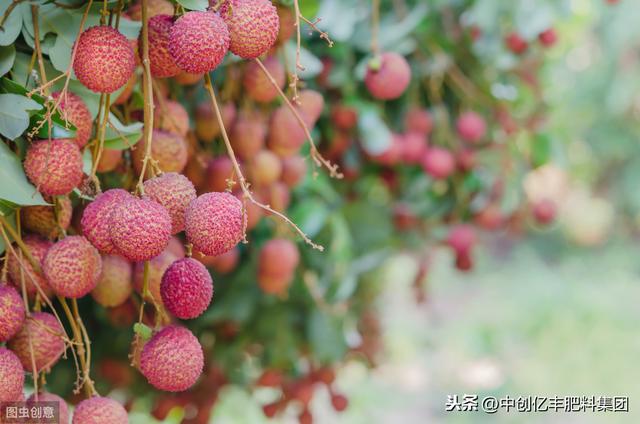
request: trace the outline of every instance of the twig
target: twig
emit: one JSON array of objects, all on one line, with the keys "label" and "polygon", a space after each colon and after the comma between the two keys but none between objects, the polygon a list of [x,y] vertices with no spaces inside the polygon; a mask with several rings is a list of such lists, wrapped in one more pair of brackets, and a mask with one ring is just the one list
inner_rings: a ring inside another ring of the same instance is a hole
[{"label": "twig", "polygon": [[136,189],[140,194],[144,194],[144,188],[143,183],[147,168],[148,163],[151,158],[152,137],[153,123],[154,118],[153,113],[154,103],[152,82],[150,68],[148,34],[148,19],[147,0],[141,0],[142,22],[142,53],[143,75],[144,111],[144,126],[143,139],[145,143],[145,153],[143,160],[142,167]]},{"label": "twig", "polygon": [[[40,73],[41,84],[47,84],[47,78],[45,70],[40,41],[39,20],[38,16],[39,10],[39,5],[32,5],[31,7],[33,28],[34,28],[34,38],[35,50],[39,67]],[[43,93],[48,96],[48,90],[44,89]]]},{"label": "twig", "polygon": [[319,29],[317,25],[321,20],[322,19],[318,18],[317,17],[315,21],[311,21],[302,15],[300,15],[300,19],[301,19],[305,22],[314,30],[319,33],[321,39],[323,39],[327,42],[329,47],[333,47],[334,43],[330,38],[329,34]]},{"label": "twig", "polygon": [[64,310],[74,335],[74,340],[76,347],[77,354],[79,358],[82,371],[82,380],[79,385],[79,387],[84,387],[87,397],[91,397],[97,393],[93,383],[90,377],[87,361],[84,340],[81,331],[78,326],[77,321],[70,309],[65,298],[58,295],[58,299]]}]

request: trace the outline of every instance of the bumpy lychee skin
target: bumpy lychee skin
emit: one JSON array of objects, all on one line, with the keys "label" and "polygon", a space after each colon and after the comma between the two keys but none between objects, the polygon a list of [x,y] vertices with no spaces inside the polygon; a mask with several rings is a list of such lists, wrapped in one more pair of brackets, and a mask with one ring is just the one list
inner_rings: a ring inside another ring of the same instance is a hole
[{"label": "bumpy lychee skin", "polygon": [[22,400],[24,381],[24,372],[19,359],[12,351],[3,347],[0,347],[0,402],[12,402]]},{"label": "bumpy lychee skin", "polygon": [[[175,76],[182,72],[173,59],[168,50],[169,34],[171,28],[173,24],[173,19],[171,15],[161,14],[150,18],[148,24],[149,59],[150,63],[150,70],[153,76],[157,78],[165,78]],[[140,42],[139,52],[142,52],[142,36]]]},{"label": "bumpy lychee skin", "polygon": [[84,31],[78,39],[75,59],[73,63],[73,69],[76,76],[81,83],[94,92],[105,93],[111,93],[125,85],[135,70],[135,55],[134,50],[127,38],[112,26],[94,26]]},{"label": "bumpy lychee skin", "polygon": [[230,35],[230,43],[229,50],[236,55],[245,59],[252,59],[260,56],[270,50],[275,43],[278,36],[279,26],[279,19],[276,7],[272,4],[271,0],[230,0],[224,4],[220,11],[221,15],[228,26]]},{"label": "bumpy lychee skin", "polygon": [[160,289],[163,303],[168,310],[176,317],[182,319],[192,319],[197,317],[203,313],[210,304],[213,293],[213,282],[209,273],[203,264],[192,258],[187,257],[174,262],[165,272],[163,276]]},{"label": "bumpy lychee skin", "polygon": [[299,262],[299,252],[296,246],[292,241],[285,239],[273,239],[264,244],[260,252],[258,270],[258,283],[260,287],[265,293],[274,294],[284,293],[290,284],[294,276],[295,270]]},{"label": "bumpy lychee skin", "polygon": [[222,18],[217,14],[210,12],[191,11],[186,13],[175,22],[170,31],[169,42],[169,51],[175,62],[181,69],[187,72],[197,74],[208,72],[213,70],[221,63],[229,48],[230,38],[227,26]]},{"label": "bumpy lychee skin", "polygon": [[131,261],[146,261],[160,254],[168,244],[171,234],[171,218],[168,211],[160,204],[150,199],[131,198],[116,207],[111,217],[111,239],[120,254]]},{"label": "bumpy lychee skin", "polygon": [[91,295],[96,302],[105,307],[115,307],[124,303],[129,297],[133,289],[132,284],[132,266],[130,262],[121,256],[115,255],[102,255],[102,271],[98,283],[91,293]]},{"label": "bumpy lychee skin", "polygon": [[20,211],[22,227],[29,231],[50,239],[58,237],[62,229],[66,230],[70,226],[72,215],[72,205],[69,197],[59,197],[59,208],[56,220],[56,212],[54,206],[33,206],[23,207]]},{"label": "bumpy lychee skin", "polygon": [[189,129],[189,118],[188,113],[184,107],[178,102],[165,99],[161,104],[160,102],[155,106],[154,115],[154,127],[184,137],[187,133]]},{"label": "bumpy lychee skin", "polygon": [[110,254],[116,254],[117,250],[111,240],[110,229],[111,231],[111,216],[115,207],[121,203],[133,197],[130,193],[122,189],[112,189],[104,192],[96,197],[93,202],[89,203],[83,212],[81,220],[82,233],[101,253]]},{"label": "bumpy lychee skin", "polygon": [[[166,248],[164,251],[149,261],[148,286],[149,292],[153,299],[145,299],[149,301],[153,300],[155,302],[162,305],[162,299],[160,289],[162,277],[167,268],[173,263],[180,258]],[[133,278],[134,287],[138,293],[142,294],[144,274],[144,262],[139,262],[135,264]]]},{"label": "bumpy lychee skin", "polygon": [[157,177],[148,180],[144,183],[145,195],[165,207],[171,216],[172,228],[172,235],[184,230],[185,212],[190,202],[197,197],[196,191],[192,183],[182,174],[172,172],[163,174]]},{"label": "bumpy lychee skin", "polygon": [[153,336],[145,345],[142,351],[140,361],[140,370],[149,383],[158,389],[173,392],[183,391],[193,386],[202,372],[204,364],[204,357],[202,349],[196,337],[186,328],[175,326],[167,326]]},{"label": "bumpy lychee skin", "polygon": [[63,338],[64,332],[60,324],[53,314],[42,312],[34,312],[25,322],[20,331],[8,342],[7,347],[14,352],[19,359],[25,371],[29,372],[33,372],[32,353],[36,371],[41,371],[50,369],[59,359],[65,349]]},{"label": "bumpy lychee skin", "polygon": [[[149,19],[155,16],[163,14],[166,15],[172,15],[174,11],[174,6],[170,1],[166,0],[149,0],[147,3],[147,11]],[[137,21],[141,21],[142,17],[142,8],[141,2],[142,1],[138,0],[127,9],[127,13],[131,19]]]},{"label": "bumpy lychee skin", "polygon": [[201,195],[190,203],[185,215],[186,221],[185,229],[188,241],[193,244],[194,249],[207,255],[216,256],[228,251],[238,244],[244,236],[243,231],[246,218],[243,209],[242,202],[228,192],[213,192]]},{"label": "bumpy lychee skin", "polygon": [[[182,136],[161,130],[153,130],[152,137],[151,155],[153,159],[157,161],[160,169],[164,172],[181,172],[186,165],[188,158],[187,144]],[[146,143],[142,139],[136,146],[132,153],[132,159],[134,168],[138,174],[142,172],[143,160],[146,149]]]},{"label": "bumpy lychee skin", "polygon": [[[262,70],[258,63],[252,61],[247,65],[243,80],[243,85],[247,95],[257,102],[264,103],[268,103],[276,99],[279,93]],[[286,81],[286,76],[284,67],[276,56],[270,56],[262,62],[272,76],[280,88],[284,88]]]},{"label": "bumpy lychee skin", "polygon": [[486,124],[483,118],[477,113],[471,111],[461,114],[456,123],[456,128],[459,136],[464,140],[473,143],[477,143],[485,136],[486,130]]},{"label": "bumpy lychee skin", "polygon": [[100,276],[102,263],[98,252],[84,236],[69,236],[54,244],[48,251],[44,261],[43,271],[50,285],[56,294],[70,298],[81,298],[93,290],[97,284]]},{"label": "bumpy lychee skin", "polygon": [[127,413],[124,407],[116,401],[109,398],[96,396],[82,401],[76,407],[73,415],[72,424],[128,424],[129,422]]},{"label": "bumpy lychee skin", "polygon": [[25,319],[25,309],[23,301],[20,295],[16,289],[10,286],[4,284],[0,284],[0,342],[4,342],[8,340],[12,337],[19,331],[23,324]]},{"label": "bumpy lychee skin", "polygon": [[395,99],[401,96],[407,88],[411,79],[411,69],[405,58],[397,53],[389,52],[381,54],[379,70],[368,68],[365,78],[365,84],[370,93],[374,98],[382,100],[390,100]]},{"label": "bumpy lychee skin", "polygon": [[26,401],[29,408],[38,407],[38,402],[58,402],[58,416],[60,424],[68,424],[70,421],[70,416],[68,408],[66,401],[57,395],[51,393],[45,392],[41,392],[43,393],[33,394],[28,397]]},{"label": "bumpy lychee skin", "polygon": [[[80,149],[85,146],[91,137],[93,120],[90,112],[84,101],[78,96],[73,93],[67,92],[60,102],[59,108],[60,108],[62,117],[72,124],[76,127],[76,136],[74,140]],[[59,98],[61,92],[56,92],[51,95],[55,99]]]},{"label": "bumpy lychee skin", "polygon": [[69,139],[53,139],[35,141],[28,149],[24,163],[25,172],[29,179],[37,188],[42,193],[46,195],[64,195],[70,192],[82,182],[83,174],[83,167],[82,156],[76,143]]},{"label": "bumpy lychee skin", "polygon": [[[21,282],[23,277],[28,296],[32,298],[39,292],[33,279],[37,284],[47,295],[51,294],[51,289],[45,277],[35,271],[29,261],[17,245],[13,245],[13,251],[8,252],[7,266],[9,276],[13,285],[17,288],[20,293],[22,289]],[[23,238],[24,243],[33,257],[39,264],[42,267],[44,259],[48,250],[52,245],[50,241],[41,239],[40,237],[30,235]]]}]

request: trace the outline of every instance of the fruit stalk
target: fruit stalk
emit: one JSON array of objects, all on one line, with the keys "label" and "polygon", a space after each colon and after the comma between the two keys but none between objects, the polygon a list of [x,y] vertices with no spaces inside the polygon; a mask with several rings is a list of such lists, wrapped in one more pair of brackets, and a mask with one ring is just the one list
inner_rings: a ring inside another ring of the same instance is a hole
[{"label": "fruit stalk", "polygon": [[142,20],[142,30],[141,34],[142,48],[143,82],[144,104],[144,126],[143,137],[145,144],[146,151],[143,159],[143,163],[136,190],[140,191],[140,194],[144,194],[143,182],[148,163],[151,159],[152,136],[153,122],[154,117],[153,114],[154,103],[153,98],[153,91],[150,67],[148,33],[148,19],[147,0],[141,0]]}]

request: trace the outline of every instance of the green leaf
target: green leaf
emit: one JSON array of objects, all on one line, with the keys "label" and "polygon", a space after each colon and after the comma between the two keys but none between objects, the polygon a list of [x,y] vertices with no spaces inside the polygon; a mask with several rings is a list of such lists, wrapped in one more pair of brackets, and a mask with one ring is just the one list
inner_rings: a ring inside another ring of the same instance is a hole
[{"label": "green leaf", "polygon": [[85,149],[82,156],[83,164],[83,172],[88,175],[90,175],[92,170],[93,162],[93,158],[90,149]]},{"label": "green leaf", "polygon": [[152,330],[146,325],[142,323],[135,323],[133,327],[134,333],[139,335],[143,340],[148,340],[151,338],[152,334]]},{"label": "green leaf", "polygon": [[177,2],[185,8],[191,10],[204,11],[209,7],[209,3],[208,0],[177,0]]},{"label": "green leaf", "polygon": [[12,45],[8,46],[4,46],[0,47],[0,77],[10,71],[12,67],[15,60],[16,55],[15,46]]},{"label": "green leaf", "polygon": [[[0,45],[5,46],[12,45],[20,33],[22,26],[22,16],[19,7],[14,7],[14,8],[9,15],[3,24],[2,29],[0,32]],[[12,3],[11,1],[4,1],[0,3],[0,16],[3,16]]]},{"label": "green leaf", "polygon": [[538,134],[537,136],[531,139],[532,144],[531,148],[532,162],[534,167],[538,167],[548,162],[550,158],[551,154],[552,141],[548,134]]},{"label": "green leaf", "polygon": [[30,120],[28,110],[39,110],[43,107],[32,99],[15,94],[6,93],[0,95],[0,134],[12,140],[16,139],[19,136],[28,128]]},{"label": "green leaf", "polygon": [[341,327],[341,322],[335,317],[326,314],[319,310],[314,310],[311,314],[308,323],[308,334],[312,351],[321,362],[334,362],[342,358],[345,353],[347,348],[344,336]]},{"label": "green leaf", "polygon": [[8,201],[16,205],[24,206],[39,205],[48,205],[33,185],[29,183],[24,172],[20,159],[9,148],[5,143],[0,143],[0,181],[3,181],[0,185],[0,199]]},{"label": "green leaf", "polygon": [[366,152],[373,155],[382,153],[391,146],[391,139],[392,135],[390,130],[382,119],[376,107],[371,105],[361,105],[359,112],[358,126],[361,137],[361,142],[362,146]]},{"label": "green leaf", "polygon": [[137,122],[127,125],[122,124],[117,118],[116,116],[110,113],[109,120],[106,130],[104,147],[109,149],[122,150],[129,148],[141,140],[142,134],[143,123]]}]

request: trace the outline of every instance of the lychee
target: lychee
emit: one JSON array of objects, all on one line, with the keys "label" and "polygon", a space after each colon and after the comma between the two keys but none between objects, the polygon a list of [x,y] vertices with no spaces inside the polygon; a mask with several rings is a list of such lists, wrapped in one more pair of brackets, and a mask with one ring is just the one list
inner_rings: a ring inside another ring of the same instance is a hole
[{"label": "lychee", "polygon": [[300,91],[298,99],[298,106],[308,127],[313,127],[319,118],[324,108],[324,98],[322,94],[317,91],[309,89]]},{"label": "lychee", "polygon": [[557,34],[554,28],[548,28],[548,29],[542,32],[538,35],[538,38],[541,44],[545,47],[552,47],[557,41]]},{"label": "lychee", "polygon": [[[159,14],[149,19],[148,24],[149,62],[151,74],[157,78],[164,78],[176,76],[182,71],[176,64],[173,59],[168,50],[169,36],[170,30],[173,25],[173,19],[171,15],[167,14]],[[142,52],[142,36],[140,40],[139,52]]]},{"label": "lychee", "polygon": [[207,256],[199,254],[194,255],[194,258],[201,262],[205,266],[212,269],[220,274],[226,274],[234,270],[238,264],[240,253],[239,249],[236,247],[223,254],[216,256]]},{"label": "lychee", "polygon": [[33,143],[27,150],[24,166],[25,172],[29,179],[41,193],[51,196],[56,195],[66,195],[81,183],[83,178],[83,167],[82,156],[76,143],[69,139],[53,139],[51,140],[40,140]]},{"label": "lychee", "polygon": [[455,170],[456,165],[454,156],[450,151],[439,147],[429,147],[427,150],[422,159],[422,166],[425,172],[433,178],[436,179],[447,179]]},{"label": "lychee", "polygon": [[226,0],[220,10],[220,14],[228,26],[230,37],[229,51],[244,59],[254,59],[264,54],[272,48],[278,36],[279,26],[279,19],[276,7],[272,4],[271,0]]},{"label": "lychee", "polygon": [[169,172],[148,180],[144,183],[145,195],[165,207],[171,217],[172,227],[172,234],[176,234],[184,229],[184,218],[186,209],[191,201],[197,197],[195,188],[191,182],[183,175],[173,172]]},{"label": "lychee", "polygon": [[269,129],[268,144],[269,148],[275,153],[282,157],[287,157],[296,154],[300,149],[304,143],[306,136],[303,128],[300,124],[291,110],[286,105],[282,105],[273,112]]},{"label": "lychee", "polygon": [[214,158],[210,160],[207,166],[204,188],[208,191],[214,191],[221,192],[226,190],[229,186],[229,181],[237,181],[232,161],[227,155]]},{"label": "lychee", "polygon": [[15,288],[5,284],[0,284],[0,342],[5,342],[15,335],[19,331],[23,324],[25,319],[25,306],[22,298]]},{"label": "lychee", "polygon": [[57,395],[47,392],[41,392],[43,393],[33,394],[26,399],[27,405],[30,409],[35,407],[38,411],[38,407],[43,405],[38,405],[39,402],[57,402],[58,406],[58,412],[57,416],[59,424],[68,424],[70,421],[70,416],[68,408],[66,401]]},{"label": "lychee", "polygon": [[[148,284],[148,289],[153,301],[158,305],[162,305],[162,300],[160,288],[162,277],[167,268],[173,263],[180,258],[173,253],[165,249],[164,251],[149,261]],[[134,286],[137,292],[142,294],[144,279],[144,262],[139,262],[135,264],[133,278]]]},{"label": "lychee", "polygon": [[533,205],[533,214],[535,219],[537,223],[543,225],[547,225],[553,222],[556,216],[557,212],[557,208],[555,203],[551,200],[545,198],[538,201]]},{"label": "lychee", "polygon": [[170,215],[166,208],[152,200],[132,197],[116,206],[111,217],[111,239],[119,254],[132,261],[144,261],[149,260],[161,253],[167,247],[171,234],[172,225]]},{"label": "lychee", "polygon": [[197,338],[186,328],[175,326],[167,326],[154,335],[145,345],[142,351],[140,361],[140,370],[151,385],[158,389],[173,392],[178,392],[186,390],[193,386],[202,373],[204,362],[203,352]]},{"label": "lychee", "polygon": [[357,124],[358,118],[358,114],[356,109],[352,107],[340,104],[333,106],[331,113],[332,120],[336,127],[343,130],[347,131],[353,129]]},{"label": "lychee", "polygon": [[92,91],[102,93],[112,93],[125,85],[135,70],[135,54],[132,46],[125,36],[113,27],[101,25],[89,28],[82,33],[76,42],[76,53],[73,65],[73,69],[76,76],[81,83]]},{"label": "lychee", "polygon": [[187,257],[176,261],[166,270],[163,276],[160,288],[163,303],[168,310],[176,317],[182,319],[192,319],[197,317],[203,313],[210,304],[213,293],[213,282],[209,273],[203,264],[192,258]]},{"label": "lychee", "polygon": [[382,100],[391,100],[400,97],[406,90],[411,80],[411,69],[408,63],[404,57],[394,52],[387,52],[380,55],[378,66],[369,66],[365,78],[365,84],[370,93],[374,98]]},{"label": "lychee", "polygon": [[192,11],[186,13],[176,20],[170,31],[169,40],[169,51],[175,62],[183,71],[198,74],[212,71],[221,63],[229,48],[230,41],[229,30],[223,19],[217,13],[209,12]]},{"label": "lychee", "polygon": [[161,102],[157,102],[154,112],[154,127],[183,137],[186,136],[189,129],[189,117],[187,111],[179,102],[167,99],[163,99]]},{"label": "lychee", "polygon": [[279,28],[277,40],[278,44],[282,44],[289,40],[293,34],[295,30],[296,21],[294,13],[291,8],[280,4],[276,4],[279,20]]},{"label": "lychee", "polygon": [[[174,6],[170,1],[166,0],[147,0],[147,13],[149,20],[153,17],[161,14],[168,15],[173,15],[174,11]],[[127,9],[127,13],[129,17],[133,20],[137,21],[141,21],[142,17],[142,2],[138,0]]]},{"label": "lychee", "polygon": [[461,114],[456,123],[456,128],[459,136],[464,140],[473,143],[479,142],[486,134],[486,124],[482,116],[474,112],[471,111]]},{"label": "lychee", "polygon": [[288,187],[292,188],[301,183],[305,176],[307,171],[307,164],[305,158],[297,155],[282,159],[282,170],[281,179]]},{"label": "lychee", "polygon": [[256,154],[251,160],[248,165],[248,172],[250,180],[256,188],[267,187],[274,183],[280,178],[282,171],[282,166],[280,158],[275,154],[269,150],[263,149]]},{"label": "lychee", "polygon": [[467,148],[459,151],[456,155],[457,164],[459,169],[465,172],[468,172],[474,168],[476,164],[477,160],[475,151]]},{"label": "lychee", "polygon": [[65,345],[63,340],[64,334],[64,330],[53,314],[42,312],[34,312],[26,320],[20,331],[8,342],[7,347],[13,351],[20,360],[25,371],[32,372],[35,363],[35,371],[47,371],[58,361],[65,349]]},{"label": "lychee", "polygon": [[82,233],[101,253],[114,254],[118,252],[111,240],[110,230],[112,226],[111,221],[111,216],[115,207],[129,199],[134,198],[131,194],[122,189],[111,189],[100,194],[84,209],[81,221]]},{"label": "lychee", "polygon": [[[60,102],[59,109],[63,118],[76,127],[76,137],[73,139],[78,146],[80,148],[84,147],[90,139],[92,132],[93,120],[90,112],[84,101],[80,97],[73,93],[66,91],[64,96]],[[59,99],[61,92],[56,92],[51,95],[55,99]]]},{"label": "lychee", "polygon": [[177,258],[181,258],[185,257],[186,252],[185,247],[182,241],[178,237],[172,236],[165,250],[171,253],[177,257]]},{"label": "lychee", "polygon": [[97,285],[90,294],[96,302],[105,307],[115,307],[124,303],[129,297],[132,291],[132,266],[130,262],[121,256],[115,255],[102,255],[102,270]]},{"label": "lychee", "polygon": [[271,239],[261,249],[259,258],[258,273],[258,283],[260,287],[265,293],[272,294],[280,294],[285,292],[293,279],[295,271],[300,259],[297,247],[293,242],[287,239]]},{"label": "lychee", "polygon": [[398,164],[402,158],[403,152],[403,146],[402,135],[398,134],[393,134],[390,140],[390,144],[383,151],[375,153],[370,155],[372,160],[377,163],[386,166],[393,166]]},{"label": "lychee", "polygon": [[126,103],[130,98],[134,91],[137,81],[137,76],[135,72],[134,72],[129,79],[125,85],[125,87],[120,93],[118,97],[113,101],[113,105],[122,105]]},{"label": "lychee", "polygon": [[[290,203],[291,197],[290,191],[287,185],[279,181],[275,181],[270,187],[265,187],[262,194],[266,200],[266,203],[271,206],[272,209],[278,212],[284,213],[287,209]],[[247,202],[247,204],[251,204],[253,202]]]},{"label": "lychee", "polygon": [[265,145],[267,133],[267,127],[263,117],[257,113],[252,113],[243,112],[239,113],[230,135],[230,139],[234,152],[240,159],[248,161],[254,157],[262,148]]},{"label": "lychee", "polygon": [[19,359],[13,352],[3,347],[0,347],[0,402],[14,402],[22,399],[24,382],[25,379],[24,372]]},{"label": "lychee", "polygon": [[187,86],[195,85],[203,79],[204,74],[200,73],[190,73],[182,71],[174,77],[174,81],[180,85]]},{"label": "lychee", "polygon": [[76,407],[73,414],[72,424],[129,424],[127,411],[121,404],[114,400],[104,397],[94,396],[79,403]]},{"label": "lychee", "polygon": [[405,131],[410,132],[415,132],[420,133],[426,135],[430,134],[433,129],[433,119],[430,112],[427,109],[413,108],[406,113],[405,118]]},{"label": "lychee", "polygon": [[[187,145],[184,138],[176,134],[160,130],[154,130],[152,134],[151,157],[158,162],[158,167],[164,172],[181,172],[184,168],[188,159]],[[142,172],[143,161],[146,151],[146,143],[144,139],[136,144],[136,149],[132,151],[132,159],[134,168],[138,174]],[[147,176],[150,175],[149,164],[147,167]]]},{"label": "lychee", "polygon": [[104,148],[97,166],[96,171],[100,173],[104,173],[114,171],[122,162],[123,157],[122,150],[114,149],[108,149]]},{"label": "lychee", "polygon": [[52,239],[58,237],[62,230],[67,230],[71,222],[72,214],[72,205],[69,197],[58,197],[58,203],[59,207],[57,213],[57,220],[56,217],[56,211],[54,206],[31,206],[23,207],[20,211],[21,225],[27,230],[47,238]]},{"label": "lychee", "polygon": [[[199,105],[196,110],[196,134],[200,140],[209,143],[213,141],[220,133],[220,127],[210,102],[204,102]],[[225,128],[231,128],[236,118],[237,113],[235,105],[231,102],[229,102],[222,105],[221,110],[221,115]]]},{"label": "lychee", "polygon": [[227,252],[243,239],[245,219],[242,202],[228,192],[213,192],[204,194],[192,201],[186,211],[186,225],[185,225],[187,240],[193,244],[194,249],[208,255],[214,256]]},{"label": "lychee", "polygon": [[[263,71],[257,62],[253,61],[246,66],[243,81],[243,86],[248,96],[257,102],[264,103],[268,103],[276,99],[279,95],[278,90],[274,87],[269,78]],[[284,67],[276,56],[271,55],[262,62],[275,81],[277,86],[283,89],[286,82],[286,75]]]},{"label": "lychee", "polygon": [[[242,192],[238,192],[234,194],[244,205],[246,210],[246,215],[247,219],[246,228],[248,232],[257,226],[264,215],[264,210],[253,202],[249,201],[243,200],[243,196],[244,196]],[[258,192],[253,194],[255,200],[260,202],[269,201],[264,199],[262,194]]]},{"label": "lychee", "polygon": [[402,158],[406,163],[415,164],[420,164],[427,149],[427,142],[426,137],[423,133],[413,132],[405,133],[401,138],[401,154]]},{"label": "lychee", "polygon": [[477,240],[475,230],[471,225],[465,224],[460,224],[453,227],[450,231],[447,240],[448,245],[454,250],[457,255],[465,255],[470,253]]},{"label": "lychee", "polygon": [[[30,262],[18,246],[14,244],[13,251],[9,251],[7,257],[7,270],[12,283],[21,294],[22,288],[21,282],[24,280],[27,293],[30,298],[35,297],[37,293],[44,292],[47,296],[51,294],[51,289],[45,277],[35,271]],[[42,268],[47,251],[53,244],[49,241],[33,235],[23,237],[23,241],[32,256]],[[37,290],[38,286],[42,291]]]},{"label": "lychee", "polygon": [[528,44],[526,40],[524,40],[517,32],[513,32],[506,35],[505,42],[508,49],[515,54],[518,55],[525,53],[528,48]]},{"label": "lychee", "polygon": [[48,251],[44,261],[43,270],[48,281],[54,292],[59,295],[70,298],[81,298],[94,289],[100,276],[102,263],[98,252],[84,236],[68,236],[54,244]]}]

